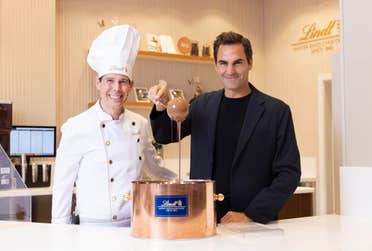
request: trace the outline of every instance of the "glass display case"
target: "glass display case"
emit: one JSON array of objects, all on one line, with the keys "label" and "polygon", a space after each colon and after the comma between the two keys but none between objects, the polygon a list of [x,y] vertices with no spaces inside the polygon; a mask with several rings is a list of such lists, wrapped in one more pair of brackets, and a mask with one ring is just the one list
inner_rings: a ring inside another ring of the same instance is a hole
[{"label": "glass display case", "polygon": [[31,196],[29,191],[16,170],[13,164],[10,160],[8,156],[0,144],[0,220],[19,221],[31,221]]}]

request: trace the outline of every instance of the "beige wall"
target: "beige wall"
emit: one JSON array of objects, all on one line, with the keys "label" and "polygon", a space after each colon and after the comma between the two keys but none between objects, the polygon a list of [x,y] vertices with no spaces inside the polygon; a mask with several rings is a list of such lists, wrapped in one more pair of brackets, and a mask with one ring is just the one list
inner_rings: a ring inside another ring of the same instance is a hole
[{"label": "beige wall", "polygon": [[372,101],[371,97],[372,85],[371,86],[372,78],[371,72],[372,66],[372,51],[371,47],[372,41],[372,35],[370,26],[371,20],[371,16],[370,12],[372,5],[372,1],[360,1],[356,4],[349,0],[341,0],[343,24],[343,35],[342,39],[343,49],[341,52],[341,86],[343,93],[342,101],[344,116],[344,131],[342,136],[344,145],[343,166],[353,166],[372,167],[372,137],[371,130],[372,126],[371,111]]},{"label": "beige wall", "polygon": [[332,56],[338,49],[313,54],[308,50],[304,50],[294,51],[291,46],[302,35],[301,31],[303,26],[315,22],[320,26],[326,23],[332,19],[339,19],[338,0],[287,0],[283,1],[271,0],[264,0],[264,37],[265,59],[265,90],[270,94],[283,100],[291,106],[300,151],[303,156],[317,156],[318,152],[318,102],[318,80],[320,73],[332,73]]},{"label": "beige wall", "polygon": [[[259,87],[263,82],[264,77],[263,50],[263,2],[259,0],[235,0],[233,4],[227,1],[216,1],[212,0],[202,1],[193,0],[189,1],[159,0],[124,1],[115,0],[103,1],[93,0],[89,1],[83,0],[58,0],[57,5],[57,29],[59,45],[58,78],[58,125],[69,117],[85,110],[88,102],[96,99],[96,92],[93,84],[95,75],[88,67],[85,59],[92,40],[104,29],[97,26],[97,19],[104,19],[107,28],[111,26],[111,19],[117,16],[120,24],[129,23],[133,25],[140,31],[141,35],[148,33],[171,35],[176,42],[182,36],[187,36],[192,39],[198,40],[201,44],[213,41],[216,35],[222,31],[233,30],[240,32],[250,37],[254,46],[256,67],[251,76],[252,81],[256,82]],[[194,76],[199,76],[207,91],[220,88],[219,82],[214,72],[213,64],[196,64],[160,61],[147,59],[138,59],[135,67],[134,78],[137,86],[149,86],[155,83],[160,79],[165,79],[172,87],[183,88],[189,98],[192,94],[192,90],[186,82]],[[142,42],[142,48],[145,49],[144,36]]]},{"label": "beige wall", "polygon": [[337,100],[340,105],[340,112],[338,129],[336,136],[340,138],[339,142],[341,146],[342,150],[339,155],[340,177],[340,188],[341,214],[362,217],[371,217],[371,213],[372,206],[370,197],[372,173],[372,135],[371,131],[372,125],[372,120],[370,114],[372,103],[371,95],[372,87],[371,83],[372,79],[371,71],[372,67],[372,51],[371,47],[372,41],[372,35],[370,26],[372,1],[365,1],[340,0],[342,25],[342,35],[341,39],[342,47],[340,55],[335,68],[340,70],[338,72],[340,88],[340,94]]},{"label": "beige wall", "polygon": [[0,100],[13,101],[13,124],[22,125],[55,125],[56,120],[55,89],[56,84],[55,77],[55,6],[54,1],[46,0],[34,0],[30,1],[22,0],[0,0],[0,7],[0,96]]},{"label": "beige wall", "polygon": [[[225,1],[199,1],[193,0],[186,2],[170,0],[151,0],[132,1],[112,0],[106,1],[90,0],[32,0],[28,1],[14,0],[0,0],[0,34],[1,38],[0,51],[0,100],[12,100],[14,104],[14,124],[32,124],[61,125],[67,118],[85,110],[88,102],[94,100],[97,94],[93,84],[95,75],[87,65],[85,60],[91,41],[104,29],[97,26],[97,19],[104,19],[107,27],[111,27],[111,19],[116,16],[120,23],[132,23],[141,33],[170,34],[175,40],[184,35],[203,43],[212,41],[217,34],[224,30],[234,30],[242,33],[251,39],[254,48],[254,69],[249,79],[259,88],[287,102],[292,108],[301,155],[317,156],[317,83],[319,74],[331,72],[331,51],[313,55],[308,51],[293,51],[290,45],[299,38],[301,26],[316,21],[321,23],[333,18],[338,18],[338,0],[315,0],[311,1],[297,0],[278,1],[274,0],[234,0],[233,3]],[[184,89],[189,98],[193,93],[186,80],[199,75],[207,90],[221,88],[213,69],[213,64],[195,64],[138,59],[134,74],[137,86],[148,86],[162,78],[168,81],[171,86]],[[143,50],[146,45],[142,42]]]}]

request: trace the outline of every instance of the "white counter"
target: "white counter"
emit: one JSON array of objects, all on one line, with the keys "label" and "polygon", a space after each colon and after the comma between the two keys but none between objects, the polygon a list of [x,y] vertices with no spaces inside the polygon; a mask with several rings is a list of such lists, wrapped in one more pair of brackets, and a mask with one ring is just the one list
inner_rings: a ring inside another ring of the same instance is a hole
[{"label": "white counter", "polygon": [[[21,189],[17,189],[0,191],[0,197],[8,197],[27,196],[37,196],[48,195],[52,195],[52,187],[43,187],[39,188],[35,188]],[[310,187],[297,187],[297,188],[294,193],[296,194],[309,193],[314,193],[314,188]]]},{"label": "white counter", "polygon": [[314,193],[315,189],[312,187],[304,187],[301,186],[297,187],[294,193],[295,194],[299,194],[310,193]]},{"label": "white counter", "polygon": [[326,251],[330,250],[345,251],[372,251],[372,219],[355,218],[343,216],[331,215],[327,216],[300,218],[280,221],[266,225],[252,223],[244,224],[231,224],[218,227],[218,234],[213,237],[201,239],[169,241],[159,240],[147,240],[135,238],[130,235],[130,228],[119,228],[66,225],[56,225],[37,223],[0,222],[0,249],[6,251],[28,251],[35,250],[42,251],[61,250],[65,251],[76,250],[90,251],[94,250],[147,251],[182,251],[186,250],[215,251],[248,251],[252,250],[269,251]]},{"label": "white counter", "polygon": [[32,196],[51,195],[52,193],[52,188],[50,187],[42,187],[38,188],[34,188],[20,189],[16,189],[6,190],[0,191],[0,197],[9,197],[28,196]]}]

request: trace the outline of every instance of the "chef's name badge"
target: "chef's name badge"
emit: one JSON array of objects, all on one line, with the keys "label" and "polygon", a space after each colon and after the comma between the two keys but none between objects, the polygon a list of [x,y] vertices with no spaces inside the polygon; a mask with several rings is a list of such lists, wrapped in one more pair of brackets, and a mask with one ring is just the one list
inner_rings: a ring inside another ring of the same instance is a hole
[{"label": "chef's name badge", "polygon": [[158,217],[187,217],[188,215],[188,199],[187,195],[159,195],[155,196],[155,216]]}]

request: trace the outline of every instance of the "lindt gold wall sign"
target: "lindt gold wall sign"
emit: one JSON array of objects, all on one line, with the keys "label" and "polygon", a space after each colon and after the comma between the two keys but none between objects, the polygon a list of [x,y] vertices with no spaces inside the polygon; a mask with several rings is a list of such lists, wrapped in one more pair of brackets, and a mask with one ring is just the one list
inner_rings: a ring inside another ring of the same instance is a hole
[{"label": "lindt gold wall sign", "polygon": [[309,50],[312,54],[325,52],[326,51],[333,51],[339,49],[340,37],[340,20],[334,19],[323,25],[320,25],[316,22],[309,24],[303,25],[301,34],[296,42],[291,45],[294,51]]}]

